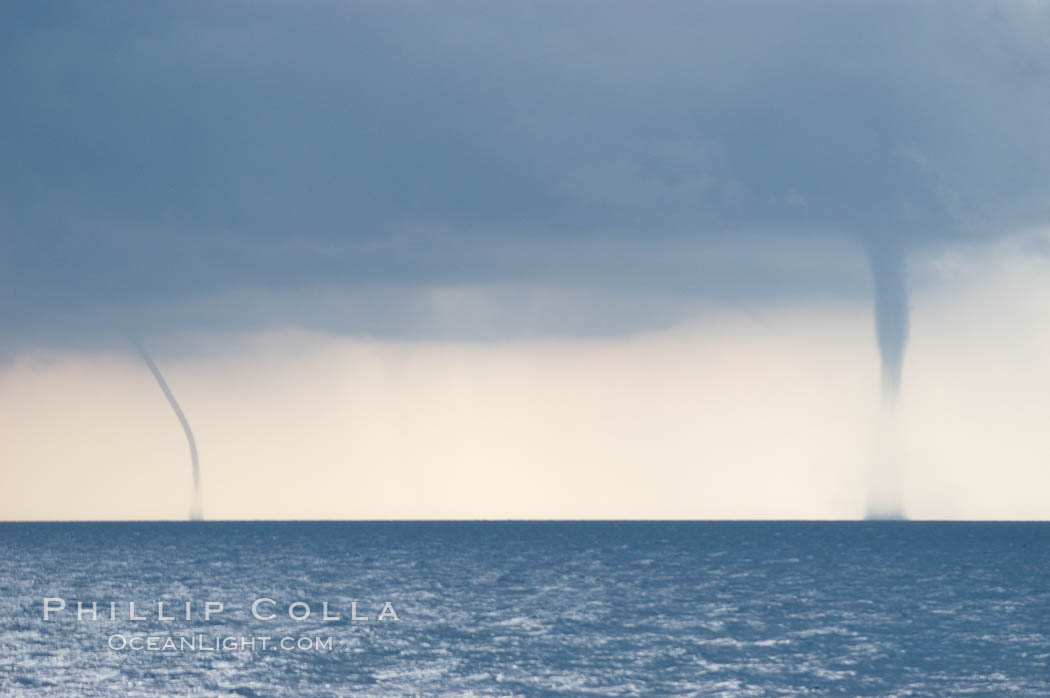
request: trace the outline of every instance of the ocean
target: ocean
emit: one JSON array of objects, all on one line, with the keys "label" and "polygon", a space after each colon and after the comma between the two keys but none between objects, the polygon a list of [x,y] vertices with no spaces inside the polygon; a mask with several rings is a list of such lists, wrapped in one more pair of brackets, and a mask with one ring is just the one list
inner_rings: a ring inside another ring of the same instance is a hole
[{"label": "ocean", "polygon": [[1035,523],[784,522],[175,522],[167,523],[0,523],[0,696],[849,696],[1050,695],[1050,525]]}]

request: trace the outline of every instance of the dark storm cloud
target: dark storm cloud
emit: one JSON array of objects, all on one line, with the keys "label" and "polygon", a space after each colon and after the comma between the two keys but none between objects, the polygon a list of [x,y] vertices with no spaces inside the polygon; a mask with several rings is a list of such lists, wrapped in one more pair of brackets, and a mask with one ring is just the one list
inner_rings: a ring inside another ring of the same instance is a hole
[{"label": "dark storm cloud", "polygon": [[[901,260],[914,246],[1005,234],[1049,220],[1050,16],[1044,4],[820,3],[643,5],[447,3],[166,3],[19,4],[3,10],[1,182],[0,319],[10,335],[71,325],[141,331],[205,323],[171,309],[243,292],[292,293],[322,285],[385,289],[394,295],[430,285],[536,284],[696,297],[858,292],[832,253],[812,240],[847,239],[867,250],[892,250]],[[381,308],[354,319],[282,303],[237,310],[227,303],[226,323],[311,323],[366,332],[397,331]],[[907,326],[905,295],[879,312],[879,334]],[[647,322],[642,312],[619,320],[625,330]]]}]

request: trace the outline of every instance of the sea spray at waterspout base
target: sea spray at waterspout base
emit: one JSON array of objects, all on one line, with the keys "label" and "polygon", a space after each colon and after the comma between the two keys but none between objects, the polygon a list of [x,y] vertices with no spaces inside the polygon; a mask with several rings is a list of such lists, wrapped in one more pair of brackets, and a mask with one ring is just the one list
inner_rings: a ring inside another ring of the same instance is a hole
[{"label": "sea spray at waterspout base", "polygon": [[895,404],[886,402],[879,409],[874,421],[872,445],[869,454],[867,496],[865,518],[871,520],[899,520],[905,518],[900,492],[902,448],[900,436],[899,413]]}]

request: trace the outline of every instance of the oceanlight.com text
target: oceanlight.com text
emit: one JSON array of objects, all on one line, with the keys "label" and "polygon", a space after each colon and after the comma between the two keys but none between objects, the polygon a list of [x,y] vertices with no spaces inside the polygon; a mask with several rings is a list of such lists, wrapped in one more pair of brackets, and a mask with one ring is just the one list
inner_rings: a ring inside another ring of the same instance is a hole
[{"label": "oceanlight.com text", "polygon": [[107,642],[109,649],[114,651],[149,652],[226,652],[249,651],[332,651],[334,643],[331,636],[272,637],[268,636],[210,636],[201,634],[178,636],[150,636],[115,634],[110,636]]}]

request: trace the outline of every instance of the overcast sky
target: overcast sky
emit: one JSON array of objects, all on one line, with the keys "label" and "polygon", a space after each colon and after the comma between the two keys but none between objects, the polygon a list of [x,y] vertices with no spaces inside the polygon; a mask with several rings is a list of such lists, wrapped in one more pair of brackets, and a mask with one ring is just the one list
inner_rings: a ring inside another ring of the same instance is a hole
[{"label": "overcast sky", "polygon": [[[675,343],[675,362],[726,333],[767,358],[796,343],[827,348],[836,325],[846,337],[866,337],[835,368],[865,384],[882,357],[883,383],[908,387],[907,349],[923,331],[911,310],[935,297],[943,319],[962,312],[978,278],[996,288],[1018,274],[1036,284],[1050,251],[1050,7],[1045,2],[445,3],[316,2],[24,3],[0,9],[0,156],[0,351],[4,380],[24,387],[40,355],[57,365],[91,366],[69,388],[89,392],[109,361],[135,362],[125,347],[130,336],[151,344],[162,366],[184,361],[186,382],[200,381],[203,362],[240,354],[243,362],[272,360],[245,348],[261,337],[312,337],[310,355],[352,347],[461,347],[465,357],[500,351],[509,374],[548,341],[576,347],[549,365],[545,380],[569,374],[575,351],[624,352],[642,337]],[[35,450],[8,451],[6,472],[28,473]],[[756,511],[851,512],[848,496],[835,504]],[[418,377],[439,375],[441,361],[425,353]],[[516,403],[516,419],[530,422],[535,408]],[[202,396],[188,418],[217,404]],[[985,360],[1000,366],[1017,346]],[[209,445],[199,440],[206,483]],[[1002,301],[1031,309],[1028,295]],[[281,370],[295,371],[295,351]],[[741,434],[756,427],[741,416]]]},{"label": "overcast sky", "polygon": [[[426,317],[404,312],[407,293],[422,286],[536,284],[657,294],[766,298],[794,293],[863,294],[865,280],[841,269],[841,249],[826,238],[897,240],[907,247],[977,236],[998,236],[1045,224],[1050,213],[1050,102],[1047,97],[1050,16],[1044,3],[673,3],[660,5],[556,3],[86,3],[11,4],[4,12],[3,187],[2,320],[13,337],[29,328],[140,331],[234,322],[279,325],[300,323],[365,332],[411,334],[435,329]],[[290,292],[320,287],[371,288],[403,318],[399,322],[380,311],[312,314],[305,303],[270,303],[246,313],[229,301],[220,316],[175,312],[173,303],[250,291]],[[619,318],[620,330],[648,323],[642,309]],[[517,331],[511,316],[499,331]]]}]

